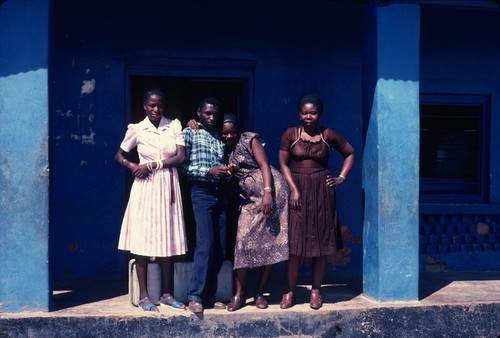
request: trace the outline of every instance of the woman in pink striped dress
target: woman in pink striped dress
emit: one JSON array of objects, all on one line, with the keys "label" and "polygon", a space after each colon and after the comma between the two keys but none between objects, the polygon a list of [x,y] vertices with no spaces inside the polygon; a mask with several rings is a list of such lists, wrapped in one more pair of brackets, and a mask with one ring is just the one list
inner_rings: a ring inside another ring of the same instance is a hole
[{"label": "woman in pink striped dress", "polygon": [[[143,104],[147,117],[137,124],[130,124],[123,140],[115,156],[116,161],[131,171],[135,178],[131,190],[121,229],[118,249],[129,251],[136,256],[136,268],[139,285],[139,304],[144,311],[159,311],[149,298],[147,287],[147,265],[150,258],[157,258],[161,269],[163,295],[160,299],[160,303],[178,309],[185,309],[185,305],[172,297],[173,264],[170,257],[185,254],[187,250],[181,195],[177,167],[185,161],[185,150],[181,124],[178,119],[172,120],[163,116],[164,94],[156,88],[145,93]],[[139,155],[140,163],[134,163],[128,160],[127,154],[136,147]]]}]

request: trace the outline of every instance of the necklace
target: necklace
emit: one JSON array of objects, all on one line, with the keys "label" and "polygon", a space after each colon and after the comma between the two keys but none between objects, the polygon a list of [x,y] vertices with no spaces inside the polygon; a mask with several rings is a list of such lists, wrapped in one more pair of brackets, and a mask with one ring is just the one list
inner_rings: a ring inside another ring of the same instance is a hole
[{"label": "necklace", "polygon": [[[319,127],[318,126],[316,133],[313,135],[305,130],[305,127],[302,131],[301,136],[301,139],[311,142],[315,142],[321,140],[321,131]],[[306,137],[303,137],[302,135],[306,135]]]}]

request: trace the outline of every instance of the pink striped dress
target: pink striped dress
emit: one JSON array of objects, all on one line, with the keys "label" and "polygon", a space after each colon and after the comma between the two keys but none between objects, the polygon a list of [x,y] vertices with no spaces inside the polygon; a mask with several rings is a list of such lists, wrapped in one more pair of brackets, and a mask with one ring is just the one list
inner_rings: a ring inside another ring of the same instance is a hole
[{"label": "pink striped dress", "polygon": [[[148,179],[140,179],[136,177],[132,186],[128,203],[123,220],[120,235],[118,249],[125,250],[137,255],[153,257],[166,257],[185,254],[187,249],[181,194],[177,168],[164,168],[153,171]],[[139,123],[129,125],[124,139],[120,146],[122,150],[129,152],[136,147],[140,158],[140,163],[144,163],[171,157],[176,154],[176,145],[184,145],[184,140],[181,123],[178,119],[172,120],[162,117],[158,129],[146,118]]]}]

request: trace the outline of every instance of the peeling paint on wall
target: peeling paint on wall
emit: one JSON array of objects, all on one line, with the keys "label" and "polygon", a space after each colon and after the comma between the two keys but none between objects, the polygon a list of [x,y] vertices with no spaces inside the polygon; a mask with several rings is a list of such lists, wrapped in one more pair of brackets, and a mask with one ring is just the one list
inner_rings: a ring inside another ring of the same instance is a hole
[{"label": "peeling paint on wall", "polygon": [[84,94],[91,94],[94,90],[96,81],[93,79],[89,80],[84,80],[82,83],[81,92],[82,97],[83,95]]},{"label": "peeling paint on wall", "polygon": [[95,134],[91,128],[90,130],[90,134],[88,135],[82,135],[82,143],[87,144],[95,144],[94,137]]},{"label": "peeling paint on wall", "polygon": [[67,110],[66,113],[64,113],[60,110],[58,110],[56,111],[58,115],[64,117],[68,117],[68,118],[73,116],[72,111],[73,110]]},{"label": "peeling paint on wall", "polygon": [[0,158],[0,185],[2,188],[2,194],[0,194],[0,210],[2,215],[8,210],[9,206],[8,202],[10,197],[10,187],[9,183],[12,180],[11,175],[11,171],[12,167],[8,164],[7,156],[3,157],[4,153],[2,153],[2,158]]},{"label": "peeling paint on wall", "polygon": [[483,235],[485,235],[489,233],[489,224],[485,223],[478,223],[477,226],[477,233]]},{"label": "peeling paint on wall", "polygon": [[361,244],[361,236],[353,237],[348,224],[341,224],[341,230],[342,236],[344,243],[344,248],[340,249],[334,254],[328,257],[328,264],[332,267],[340,266],[339,267],[348,265],[351,261],[352,248],[345,246],[345,241],[350,241],[356,244]]},{"label": "peeling paint on wall", "polygon": [[348,265],[351,261],[351,257],[352,249],[347,247],[344,247],[336,252],[336,253],[330,256],[328,256],[328,264],[332,267],[340,266],[340,267]]},{"label": "peeling paint on wall", "polygon": [[71,139],[76,140],[81,140],[82,144],[90,144],[94,145],[95,143],[95,142],[94,138],[95,134],[91,128],[90,130],[90,134],[88,135],[81,135],[71,134]]},{"label": "peeling paint on wall", "polygon": [[74,242],[69,243],[67,246],[68,251],[72,252],[74,253],[78,251],[79,246],[77,241],[72,241]]}]

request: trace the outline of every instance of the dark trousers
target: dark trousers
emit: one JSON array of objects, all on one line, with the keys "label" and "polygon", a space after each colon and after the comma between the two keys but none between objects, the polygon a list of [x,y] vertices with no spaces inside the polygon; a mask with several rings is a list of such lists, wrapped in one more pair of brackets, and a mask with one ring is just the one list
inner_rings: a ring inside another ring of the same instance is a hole
[{"label": "dark trousers", "polygon": [[219,271],[222,266],[225,257],[226,245],[226,197],[223,191],[217,186],[210,186],[192,183],[191,197],[196,224],[196,243],[194,255],[192,274],[188,294],[188,300],[200,302],[207,301],[214,301],[217,289],[217,280]]}]

